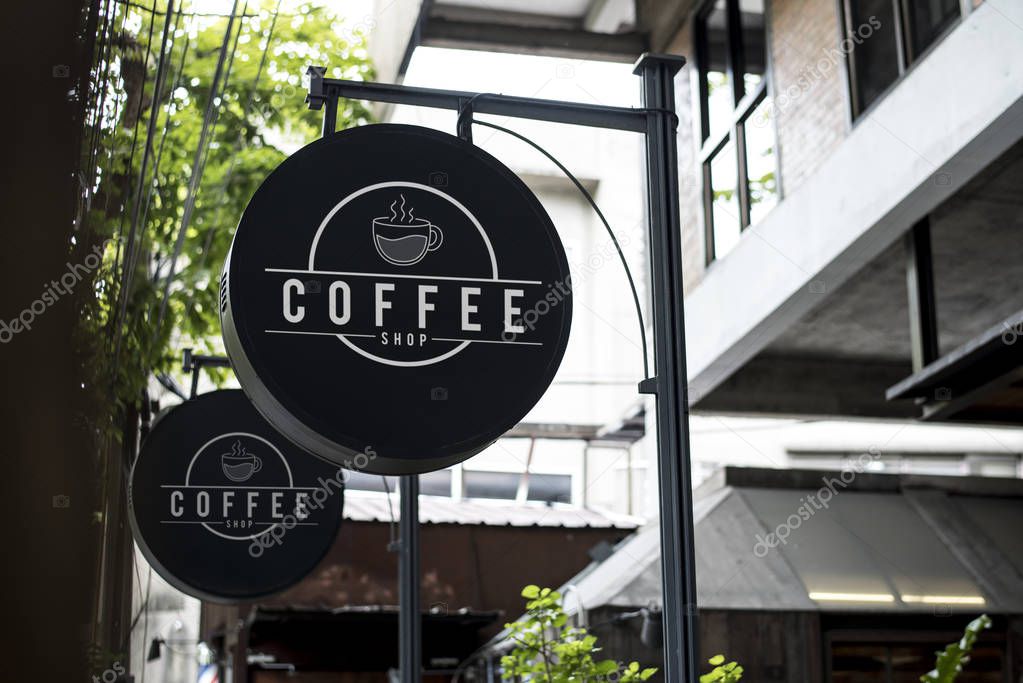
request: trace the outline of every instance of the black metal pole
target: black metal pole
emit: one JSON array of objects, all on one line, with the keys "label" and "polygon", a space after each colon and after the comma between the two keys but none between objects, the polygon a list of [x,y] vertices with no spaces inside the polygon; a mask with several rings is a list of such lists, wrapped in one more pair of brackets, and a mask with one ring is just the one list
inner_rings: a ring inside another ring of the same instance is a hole
[{"label": "black metal pole", "polygon": [[[318,109],[325,105],[324,135],[334,132],[338,97],[459,110],[472,99],[474,112],[645,133],[646,138],[649,227],[656,377],[641,383],[640,391],[656,394],[664,623],[664,676],[669,683],[696,682],[696,601],[683,300],[680,221],[673,78],[686,62],[682,56],[646,54],[638,61],[634,72],[641,77],[645,110],[528,98],[330,79],[326,79],[324,67],[310,67],[309,108]],[[401,578],[401,683],[419,683],[421,662],[418,590],[418,478],[402,477]]]},{"label": "black metal pole", "polygon": [[667,683],[696,682],[696,595],[689,440],[687,380],[684,323],[681,239],[676,137],[677,118],[674,113],[674,77],[686,62],[681,56],[644,54],[633,71],[642,78],[643,103],[647,109],[646,152],[649,238],[656,380],[642,384],[640,390],[656,394],[656,406],[664,631],[664,676]]},{"label": "black metal pole", "polygon": [[323,127],[322,136],[325,137],[336,131],[336,122],[338,101],[336,97],[329,97],[326,101],[326,105],[324,109]]},{"label": "black metal pole", "polygon": [[639,132],[646,131],[645,111],[638,109],[534,98],[417,87],[380,83],[325,78],[325,67],[310,66],[307,71],[310,77],[309,93],[306,99],[311,109],[319,109],[328,98],[342,98],[446,109],[457,111],[469,100],[473,100],[473,111],[478,114],[489,114],[593,127]]},{"label": "black metal pole", "polygon": [[399,666],[401,683],[419,683],[421,679],[421,621],[419,591],[419,580],[420,572],[418,507],[419,485],[418,475],[407,475],[400,478],[400,544],[399,567],[399,624],[400,646]]},{"label": "black metal pole", "polygon": [[925,216],[905,234],[907,292],[910,330],[912,367],[914,374],[939,357],[938,330],[929,216]]},{"label": "black metal pole", "polygon": [[[399,560],[399,674],[401,683],[421,683],[421,621],[419,591],[420,566],[418,505],[419,489],[418,475],[407,475],[400,478],[400,537]],[[336,131],[337,102],[338,96],[332,92],[325,93],[323,87],[324,67],[310,67],[307,72],[310,77],[309,95],[307,99],[311,109],[324,108],[322,136],[326,137]]]}]

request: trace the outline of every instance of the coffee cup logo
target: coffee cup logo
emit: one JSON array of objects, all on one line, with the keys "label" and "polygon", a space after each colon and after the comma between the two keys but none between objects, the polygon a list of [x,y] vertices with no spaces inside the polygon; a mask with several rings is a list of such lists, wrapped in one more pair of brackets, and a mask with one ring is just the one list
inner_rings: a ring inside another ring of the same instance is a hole
[{"label": "coffee cup logo", "polygon": [[[191,458],[185,471],[183,483],[169,483],[160,487],[165,497],[165,511],[164,524],[199,524],[216,536],[231,540],[248,541],[270,532],[284,521],[284,515],[305,509],[311,487],[296,485],[290,464],[280,449],[267,439],[252,433],[232,432],[219,435],[203,444]],[[302,517],[301,524],[312,523]]]},{"label": "coffee cup logo", "polygon": [[254,474],[260,471],[262,467],[262,460],[257,456],[246,451],[240,440],[236,440],[231,447],[231,452],[223,454],[221,458],[222,471],[227,478],[233,482],[245,482]]},{"label": "coffee cup logo", "polygon": [[408,266],[416,264],[424,258],[426,254],[439,248],[443,240],[443,234],[440,228],[423,218],[414,216],[414,210],[410,207],[406,212],[406,200],[404,194],[400,194],[400,200],[395,200],[390,206],[390,216],[376,217],[372,222],[374,245],[379,255],[390,264],[401,266]]}]

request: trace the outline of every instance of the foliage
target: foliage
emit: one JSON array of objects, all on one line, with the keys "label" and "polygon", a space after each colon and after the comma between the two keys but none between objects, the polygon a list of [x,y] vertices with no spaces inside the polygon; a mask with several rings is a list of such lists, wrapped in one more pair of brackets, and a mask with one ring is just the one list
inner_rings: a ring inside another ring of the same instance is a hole
[{"label": "foliage", "polygon": [[[90,350],[81,362],[93,387],[113,408],[137,401],[152,372],[173,372],[184,346],[208,353],[219,353],[218,277],[240,215],[257,186],[292,150],[318,136],[322,112],[308,110],[304,102],[303,72],[309,64],[328,64],[329,76],[357,79],[372,78],[362,32],[353,30],[323,7],[270,0],[237,2],[239,14],[228,33],[228,17],[209,14],[202,2],[175,3],[172,15],[166,16],[167,0],[156,0],[156,12],[126,3],[113,3],[98,45],[91,99],[85,106],[84,146],[80,177],[84,186],[77,249],[86,250],[106,242],[104,262],[84,302],[78,344]],[[339,129],[368,121],[371,115],[362,103],[344,101],[338,108]],[[197,158],[198,182],[193,211],[176,260],[175,251]],[[163,88],[155,92],[164,21],[171,21]],[[216,115],[202,145],[203,119],[212,96]],[[125,263],[136,212],[136,260]],[[154,136],[146,138],[153,99],[157,98]],[[212,91],[218,60],[225,45],[225,58],[216,92]],[[149,147],[149,164],[141,184],[142,160]]]},{"label": "foliage", "polygon": [[516,646],[501,659],[502,678],[544,683],[562,683],[605,680],[632,683],[647,680],[657,671],[653,668],[641,669],[637,661],[624,665],[612,659],[595,660],[593,656],[601,650],[596,645],[596,637],[581,628],[568,627],[560,593],[530,584],[522,590],[522,596],[527,599],[525,619],[506,625]]},{"label": "foliage", "polygon": [[743,668],[734,661],[724,664],[724,655],[718,654],[709,659],[708,663],[715,668],[708,673],[700,676],[700,683],[734,683],[738,681],[742,678]]},{"label": "foliage", "polygon": [[921,676],[920,680],[924,683],[949,683],[955,680],[969,661],[969,655],[981,630],[991,628],[991,619],[986,615],[981,615],[969,623],[966,627],[962,638],[958,641],[950,644],[943,650],[936,653],[937,657],[935,669]]}]

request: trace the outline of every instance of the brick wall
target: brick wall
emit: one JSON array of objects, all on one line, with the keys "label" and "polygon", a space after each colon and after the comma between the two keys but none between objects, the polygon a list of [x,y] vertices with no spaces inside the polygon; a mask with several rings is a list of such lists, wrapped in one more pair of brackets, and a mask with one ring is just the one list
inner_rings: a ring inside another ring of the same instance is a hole
[{"label": "brick wall", "polygon": [[835,0],[772,0],[769,5],[770,39],[776,120],[780,157],[782,193],[791,194],[831,154],[848,132],[848,105],[845,93],[844,56],[839,50],[838,8]]},{"label": "brick wall", "polygon": [[697,77],[693,63],[692,30],[691,22],[687,21],[667,49],[668,53],[686,55],[691,61],[679,73],[675,81],[677,113],[679,117],[678,132],[678,153],[684,284],[686,294],[702,280],[705,269],[704,221],[701,199],[701,182],[698,162],[699,148],[693,126],[697,111],[695,107],[693,88]]},{"label": "brick wall", "polygon": [[[767,0],[776,126],[778,139],[780,180],[783,196],[794,192],[834,150],[848,132],[848,105],[845,93],[844,55],[840,53],[837,7],[835,0]],[[697,76],[691,63],[682,70],[676,80],[676,102],[679,119],[678,152],[685,291],[690,291],[699,283],[705,272],[704,218],[701,203],[701,181],[698,161],[699,147],[693,125],[697,114],[693,85]],[[667,46],[666,52],[693,57],[692,23],[688,20]]]}]

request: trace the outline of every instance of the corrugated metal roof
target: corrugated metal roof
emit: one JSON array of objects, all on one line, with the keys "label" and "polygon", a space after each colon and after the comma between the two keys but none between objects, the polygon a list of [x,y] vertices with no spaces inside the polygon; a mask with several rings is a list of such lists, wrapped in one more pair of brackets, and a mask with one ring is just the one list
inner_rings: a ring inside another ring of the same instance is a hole
[{"label": "corrugated metal roof", "polygon": [[[829,496],[821,495],[822,480],[840,473],[734,470],[716,478],[721,488],[703,492],[694,509],[698,602],[701,608],[736,609],[903,612],[950,612],[956,610],[1023,613],[1023,535],[1018,532],[1018,521],[1023,515],[1023,481],[927,476],[925,488],[921,478],[861,474]],[[587,609],[607,605],[636,607],[661,602],[659,529],[650,524],[622,542],[605,562],[589,568],[571,580]],[[567,612],[576,611],[575,599],[566,602]],[[815,494],[823,505],[809,502]]]},{"label": "corrugated metal roof", "polygon": [[[571,505],[534,503],[518,504],[512,501],[473,499],[457,501],[448,497],[420,496],[419,503],[420,523],[525,527],[600,528],[635,529],[641,522],[637,518],[592,510]],[[390,510],[387,495],[375,492],[349,491],[345,493],[344,519],[360,522],[388,522],[399,519],[399,495],[391,495]]]}]

